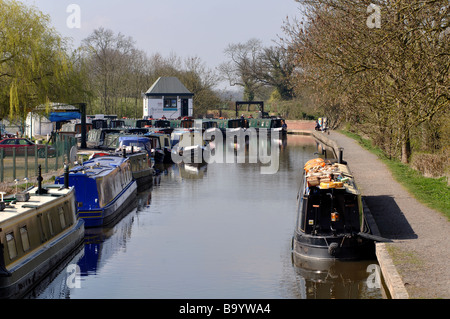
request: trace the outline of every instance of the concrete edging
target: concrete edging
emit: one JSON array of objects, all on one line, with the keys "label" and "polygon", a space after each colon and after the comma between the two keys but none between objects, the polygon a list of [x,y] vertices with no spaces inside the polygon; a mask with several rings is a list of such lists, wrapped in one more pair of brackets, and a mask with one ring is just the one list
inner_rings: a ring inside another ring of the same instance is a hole
[{"label": "concrete edging", "polygon": [[388,251],[385,243],[376,243],[375,246],[376,255],[384,278],[387,286],[391,295],[392,299],[409,299],[409,295],[399,274],[396,268]]}]

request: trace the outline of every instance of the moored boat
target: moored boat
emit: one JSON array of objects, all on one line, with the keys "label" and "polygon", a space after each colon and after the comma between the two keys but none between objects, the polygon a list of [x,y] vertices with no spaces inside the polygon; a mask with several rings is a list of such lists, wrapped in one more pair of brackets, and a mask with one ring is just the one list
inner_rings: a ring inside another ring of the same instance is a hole
[{"label": "moored boat", "polygon": [[44,188],[35,187],[26,192],[8,199],[2,199],[1,205],[3,209],[0,212],[0,298],[21,298],[38,284],[51,272],[64,266],[64,261],[82,247],[84,236],[84,221],[77,218],[75,200],[75,191],[73,187],[66,188],[62,185],[48,185]]},{"label": "moored boat", "polygon": [[151,160],[146,152],[141,152],[137,146],[135,150],[134,147],[127,147],[120,152],[111,153],[107,152],[94,152],[90,159],[102,156],[118,156],[127,157],[130,161],[130,165],[133,179],[136,180],[137,186],[137,191],[140,192],[144,191],[152,187],[153,183],[153,178],[154,170],[152,166]]},{"label": "moored boat", "polygon": [[[85,219],[85,227],[96,227],[108,225],[110,223],[133,204],[137,193],[137,183],[132,176],[130,160],[119,156],[100,156],[85,162],[81,165],[70,170],[68,181],[69,185],[75,187],[76,193],[77,208],[79,217]],[[64,176],[58,176],[55,182],[61,185],[64,181]]]},{"label": "moored boat", "polygon": [[165,164],[173,164],[173,162],[171,156],[171,143],[170,134],[168,134],[162,131],[158,131],[150,133],[149,133],[144,136],[152,137],[152,139],[156,137],[159,138],[159,145],[156,145],[156,146],[155,152],[159,152],[158,153],[162,152],[164,156],[163,155],[162,162]]},{"label": "moored boat", "polygon": [[364,214],[361,197],[348,166],[342,163],[332,163],[319,158],[307,162],[304,167],[302,185],[298,194],[298,214],[297,223],[293,239],[293,251],[297,256],[309,258],[324,259],[355,260],[373,257],[374,251],[374,243],[369,232]]}]

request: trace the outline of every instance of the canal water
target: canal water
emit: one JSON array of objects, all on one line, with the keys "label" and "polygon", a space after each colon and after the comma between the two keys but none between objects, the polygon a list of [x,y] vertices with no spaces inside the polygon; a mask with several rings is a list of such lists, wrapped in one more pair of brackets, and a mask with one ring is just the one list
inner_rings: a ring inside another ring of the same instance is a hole
[{"label": "canal water", "polygon": [[294,259],[291,253],[291,241],[296,221],[296,197],[300,182],[303,164],[317,153],[317,144],[310,136],[290,135],[280,145],[279,168],[277,174],[261,174],[261,163],[214,163],[198,168],[181,164],[162,167],[152,189],[139,195],[137,206],[112,227],[106,229],[86,230],[85,246],[51,282],[33,292],[30,298],[47,299],[126,299],[130,298],[171,299],[234,299],[290,299],[325,298],[379,299],[385,297],[384,288],[379,285],[376,260],[357,262],[335,263],[331,265],[310,265]]}]

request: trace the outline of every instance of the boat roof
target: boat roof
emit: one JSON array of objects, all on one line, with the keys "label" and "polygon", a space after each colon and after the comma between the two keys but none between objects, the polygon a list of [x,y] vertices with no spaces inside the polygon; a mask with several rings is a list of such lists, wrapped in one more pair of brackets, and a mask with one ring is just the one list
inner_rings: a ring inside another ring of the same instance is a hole
[{"label": "boat roof", "polygon": [[101,157],[96,157],[90,160],[85,162],[81,165],[73,168],[69,172],[75,174],[79,173],[86,176],[91,177],[100,177],[109,174],[113,170],[121,165],[130,159],[118,156],[99,156]]},{"label": "boat roof", "polygon": [[348,178],[349,178],[349,182],[344,184],[346,191],[353,194],[358,195],[360,194],[355,183],[353,175],[347,165],[339,163],[336,163],[339,172],[344,176]]},{"label": "boat roof", "polygon": [[[55,201],[59,198],[68,194],[73,190],[73,186],[67,189],[60,187],[63,185],[56,185],[51,187],[46,187],[48,194],[44,195],[37,195],[36,192],[38,188],[36,186],[29,191],[30,195],[30,199],[26,202],[17,202],[13,204],[8,205],[4,210],[5,211],[0,211],[0,225],[14,219],[20,218],[24,215],[28,213],[36,211],[37,208]],[[6,196],[4,199],[6,200]]]},{"label": "boat roof", "polygon": [[148,142],[150,140],[149,137],[137,136],[120,136],[119,139],[119,141],[131,141]]},{"label": "boat roof", "polygon": [[[338,174],[348,179],[343,185],[343,187],[339,188],[334,189],[342,189],[351,194],[360,195],[360,193],[355,183],[353,175],[349,169],[348,165],[340,163],[327,163],[323,168],[318,170],[325,175],[330,174]],[[313,175],[305,171],[305,177],[313,176]],[[320,189],[322,189],[320,186],[316,186]],[[329,188],[324,188],[325,190]]]}]

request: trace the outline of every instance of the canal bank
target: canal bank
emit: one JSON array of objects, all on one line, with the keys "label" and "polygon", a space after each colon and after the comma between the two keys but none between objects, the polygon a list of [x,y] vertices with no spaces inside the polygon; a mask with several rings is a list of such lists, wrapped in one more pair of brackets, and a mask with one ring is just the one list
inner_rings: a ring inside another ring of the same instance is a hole
[{"label": "canal bank", "polygon": [[[348,163],[353,173],[358,186],[364,197],[366,208],[370,211],[373,218],[372,227],[375,234],[391,239],[393,243],[379,243],[376,248],[378,260],[392,297],[397,299],[416,298],[450,298],[450,275],[448,271],[448,266],[450,262],[450,244],[447,239],[450,229],[450,223],[438,212],[425,206],[413,198],[400,184],[395,181],[387,167],[373,154],[363,148],[354,140],[336,132],[331,132],[327,134],[311,131],[312,136],[338,151],[339,146],[344,148],[344,158]],[[290,133],[297,134],[295,127]]]}]

